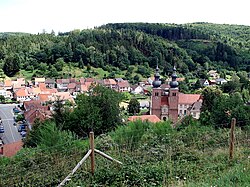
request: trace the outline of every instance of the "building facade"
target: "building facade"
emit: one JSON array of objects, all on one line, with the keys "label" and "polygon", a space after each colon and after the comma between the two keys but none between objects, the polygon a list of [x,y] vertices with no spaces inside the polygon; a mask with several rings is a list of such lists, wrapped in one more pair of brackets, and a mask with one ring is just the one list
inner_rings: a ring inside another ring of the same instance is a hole
[{"label": "building facade", "polygon": [[[165,120],[169,119],[175,123],[180,119],[185,116],[187,115],[191,115],[198,119],[200,111],[200,110],[201,109],[196,107],[201,105],[202,102],[200,94],[184,94],[179,92],[178,84],[177,80],[177,76],[175,67],[174,66],[172,77],[172,79],[169,84],[170,87],[162,88],[161,89],[161,84],[159,70],[159,69],[157,65],[155,76],[155,80],[153,82],[153,86],[151,99],[151,103],[150,114],[155,115],[161,120]],[[195,111],[195,115],[192,114],[194,114],[192,110],[195,103],[196,106]],[[197,106],[197,102],[201,104]]]}]

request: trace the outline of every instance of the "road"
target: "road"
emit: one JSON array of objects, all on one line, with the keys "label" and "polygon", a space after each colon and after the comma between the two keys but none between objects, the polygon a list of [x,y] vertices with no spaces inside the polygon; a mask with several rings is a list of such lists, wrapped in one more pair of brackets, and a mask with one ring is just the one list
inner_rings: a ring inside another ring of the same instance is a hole
[{"label": "road", "polygon": [[17,130],[17,126],[15,126],[13,125],[14,121],[13,114],[13,109],[15,105],[16,104],[0,104],[0,117],[1,117],[5,132],[4,133],[0,133],[0,137],[1,137],[4,143],[5,144],[12,143],[21,140],[22,138],[20,134]]}]

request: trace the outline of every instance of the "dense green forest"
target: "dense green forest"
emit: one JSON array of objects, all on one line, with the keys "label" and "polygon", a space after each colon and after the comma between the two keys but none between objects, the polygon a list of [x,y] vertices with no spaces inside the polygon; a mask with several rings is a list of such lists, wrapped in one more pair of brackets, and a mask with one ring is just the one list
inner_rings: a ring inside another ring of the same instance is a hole
[{"label": "dense green forest", "polygon": [[158,63],[163,75],[168,75],[171,71],[173,64],[177,65],[178,70],[180,74],[184,74],[191,73],[199,71],[206,71],[210,69],[216,69],[219,71],[223,69],[232,70],[245,70],[250,71],[250,27],[234,25],[223,25],[204,23],[185,24],[181,25],[171,24],[126,23],[120,24],[108,24],[94,29],[76,30],[65,33],[42,33],[37,35],[24,33],[0,33],[0,67],[4,70],[0,72],[2,78],[6,75],[11,77],[16,75],[22,70],[32,73],[32,76],[42,76],[59,78],[67,75],[60,73],[65,65],[82,70],[88,67],[101,68],[108,72],[107,77],[113,77],[122,73],[128,80],[134,80],[134,71],[144,77],[149,77]]}]

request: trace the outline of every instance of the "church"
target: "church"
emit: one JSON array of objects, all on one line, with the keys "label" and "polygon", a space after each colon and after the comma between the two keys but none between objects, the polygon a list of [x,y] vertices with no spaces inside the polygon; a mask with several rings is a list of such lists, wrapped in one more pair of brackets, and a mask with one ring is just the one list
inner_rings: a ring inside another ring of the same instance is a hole
[{"label": "church", "polygon": [[202,103],[201,95],[199,94],[186,94],[179,92],[179,87],[178,89],[179,84],[177,80],[176,68],[174,66],[172,77],[172,79],[169,84],[166,88],[163,88],[160,79],[159,69],[157,64],[156,71],[154,77],[152,93],[151,100],[150,114],[155,115],[160,119],[165,121],[169,119],[174,123],[181,119],[187,115],[191,115],[195,118],[198,119],[200,115],[200,110]]}]

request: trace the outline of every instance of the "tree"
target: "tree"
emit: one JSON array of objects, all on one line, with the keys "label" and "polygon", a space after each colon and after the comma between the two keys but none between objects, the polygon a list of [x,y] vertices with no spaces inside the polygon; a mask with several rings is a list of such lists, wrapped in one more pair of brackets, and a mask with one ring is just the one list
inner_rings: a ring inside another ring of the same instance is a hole
[{"label": "tree", "polygon": [[136,98],[131,98],[131,99],[128,106],[128,110],[129,114],[130,114],[134,115],[139,113],[140,111],[140,104]]},{"label": "tree", "polygon": [[5,97],[2,95],[0,95],[0,101],[1,103],[5,103]]},{"label": "tree", "polygon": [[[89,89],[88,94],[81,94],[77,96],[76,101],[76,106],[73,111],[66,114],[60,110],[57,112],[61,115],[57,115],[57,121],[61,122],[58,124],[63,124],[63,129],[68,129],[74,132],[80,136],[87,136],[90,129],[94,130],[95,134],[99,134],[107,132],[113,129],[117,126],[121,124],[120,111],[119,104],[122,99],[121,94],[109,88],[104,87],[100,85],[95,86]],[[64,116],[69,114],[69,116],[65,118]]]},{"label": "tree", "polygon": [[202,92],[203,102],[202,101],[202,106],[201,110],[203,111],[207,111],[206,110],[210,112],[212,111],[214,104],[216,98],[222,95],[222,91],[220,89],[211,87],[205,87]]},{"label": "tree", "polygon": [[11,54],[5,58],[4,63],[3,69],[4,73],[8,76],[13,76],[19,71],[20,67],[20,60],[18,56],[16,55],[18,54]]}]

